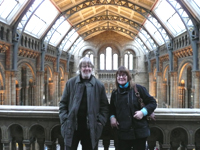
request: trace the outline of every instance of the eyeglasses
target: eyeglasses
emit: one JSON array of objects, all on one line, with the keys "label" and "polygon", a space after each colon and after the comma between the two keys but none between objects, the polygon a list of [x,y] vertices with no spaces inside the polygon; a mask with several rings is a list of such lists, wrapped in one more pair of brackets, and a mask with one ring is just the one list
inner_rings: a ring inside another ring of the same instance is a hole
[{"label": "eyeglasses", "polygon": [[125,74],[118,74],[117,76],[118,78],[123,77],[127,77],[127,75]]},{"label": "eyeglasses", "polygon": [[84,68],[88,68],[86,67],[91,68],[92,68],[92,65],[84,65],[80,67]]}]

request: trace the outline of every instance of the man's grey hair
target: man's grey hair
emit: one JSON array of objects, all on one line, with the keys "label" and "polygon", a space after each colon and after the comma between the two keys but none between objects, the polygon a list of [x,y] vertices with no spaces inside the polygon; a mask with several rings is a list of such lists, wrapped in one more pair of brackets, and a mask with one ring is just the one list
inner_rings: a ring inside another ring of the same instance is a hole
[{"label": "man's grey hair", "polygon": [[78,69],[77,74],[80,74],[80,69],[81,71],[82,64],[87,64],[91,65],[92,69],[92,73],[94,76],[94,65],[90,58],[85,56],[86,57],[81,58],[78,65]]}]

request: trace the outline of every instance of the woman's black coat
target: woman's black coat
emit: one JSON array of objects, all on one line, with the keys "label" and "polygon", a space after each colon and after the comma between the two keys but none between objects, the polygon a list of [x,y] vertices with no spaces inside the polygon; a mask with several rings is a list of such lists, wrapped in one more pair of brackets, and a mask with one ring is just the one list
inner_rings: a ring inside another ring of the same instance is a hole
[{"label": "woman's black coat", "polygon": [[[119,138],[122,139],[131,139],[144,138],[150,136],[150,130],[148,124],[147,118],[145,117],[144,117],[140,120],[135,119],[133,116],[135,113],[135,111],[141,110],[141,108],[137,98],[135,95],[135,92],[133,88],[128,87],[127,90],[120,90],[120,88],[113,90],[111,97],[110,108],[110,115],[115,115],[116,118],[119,124],[119,130],[118,128]],[[149,94],[145,87],[144,87],[140,85],[136,85],[139,93],[144,102],[146,106],[145,107],[148,112],[148,114],[150,114],[154,111],[157,106],[155,99]]]}]

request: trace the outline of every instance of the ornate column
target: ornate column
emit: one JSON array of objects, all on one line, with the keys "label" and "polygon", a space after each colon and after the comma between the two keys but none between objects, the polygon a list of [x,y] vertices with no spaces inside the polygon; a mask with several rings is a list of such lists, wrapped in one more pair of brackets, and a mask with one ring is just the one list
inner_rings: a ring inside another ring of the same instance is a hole
[{"label": "ornate column", "polygon": [[123,57],[119,57],[119,62],[120,62],[119,66],[120,66],[124,65],[123,61]]},{"label": "ornate column", "polygon": [[163,150],[169,150],[170,148],[170,144],[163,144],[161,145],[162,149]]},{"label": "ornate column", "polygon": [[171,106],[169,107],[173,108],[177,108],[178,104],[177,103],[177,97],[178,93],[177,88],[177,72],[170,72],[170,76],[171,74],[170,79],[170,83],[171,81],[170,86],[171,86],[170,89],[171,90],[170,93],[171,93],[170,96],[170,104]]},{"label": "ornate column", "polygon": [[3,150],[10,150],[11,148],[10,149],[10,145],[9,141],[1,141],[2,144],[3,142]]},{"label": "ornate column", "polygon": [[36,100],[35,105],[38,106],[42,106],[43,104],[43,98],[44,84],[44,72],[38,71],[37,74],[36,86],[35,95],[36,93],[35,100]]},{"label": "ornate column", "polygon": [[4,125],[2,126],[1,127],[2,133],[2,137],[1,142],[3,145],[3,150],[11,150],[10,144],[9,135],[7,128],[7,127],[8,126]]},{"label": "ornate column", "polygon": [[16,105],[16,84],[15,80],[16,82],[16,77],[15,73],[17,72],[13,71],[5,71],[6,73],[5,72],[6,76],[5,74],[6,81],[5,82],[6,86],[5,84],[6,89],[5,92],[6,90],[5,95],[6,97],[5,98],[7,101],[6,100],[4,104],[7,105]]},{"label": "ornate column", "polygon": [[53,94],[52,105],[54,106],[58,106],[59,99],[58,92],[58,87],[59,89],[58,85],[59,79],[58,81],[59,75],[59,73],[58,72],[54,72],[54,77],[53,84],[54,86],[52,88],[54,95]]},{"label": "ornate column", "polygon": [[157,86],[157,90],[156,88],[157,92],[157,97],[158,103],[158,107],[161,108],[163,107],[163,102],[164,102],[162,90],[162,72],[157,72],[157,84],[156,82]]},{"label": "ornate column", "polygon": [[25,93],[25,104],[23,105],[30,105],[29,102],[28,94],[30,93],[28,93],[29,85],[27,85],[26,88],[24,95]]},{"label": "ornate column", "polygon": [[94,71],[96,78],[100,79],[99,78],[98,73],[99,68],[98,70],[98,62],[97,57],[94,56],[94,60],[93,60],[95,72]]},{"label": "ornate column", "polygon": [[[64,77],[64,86],[65,88],[65,84],[68,80],[68,74],[69,73],[65,72]],[[63,89],[64,91],[64,88]]]},{"label": "ornate column", "polygon": [[166,81],[163,81],[162,85],[162,89],[160,90],[162,90],[163,102],[163,108],[166,108],[168,103],[167,102],[167,85]]},{"label": "ornate column", "polygon": [[40,140],[38,137],[37,142],[39,146],[39,148],[40,150],[44,150],[44,140],[41,138]]},{"label": "ornate column", "polygon": [[199,108],[200,106],[199,102],[200,94],[200,71],[196,71],[191,73],[194,74],[191,76],[195,77],[192,79],[194,79],[193,84],[194,82],[193,88],[194,86],[194,90],[192,91],[193,95],[193,100],[194,98],[193,104],[193,108]]},{"label": "ornate column", "polygon": [[187,146],[187,150],[194,150],[195,149],[195,145],[193,144],[188,144]]},{"label": "ornate column", "polygon": [[153,87],[152,89],[153,85],[152,82],[153,84],[153,73],[151,72],[149,72],[149,91],[150,95],[154,96],[153,91]]},{"label": "ornate column", "polygon": [[16,88],[16,105],[20,105],[20,93],[21,87],[17,87],[19,88]]}]

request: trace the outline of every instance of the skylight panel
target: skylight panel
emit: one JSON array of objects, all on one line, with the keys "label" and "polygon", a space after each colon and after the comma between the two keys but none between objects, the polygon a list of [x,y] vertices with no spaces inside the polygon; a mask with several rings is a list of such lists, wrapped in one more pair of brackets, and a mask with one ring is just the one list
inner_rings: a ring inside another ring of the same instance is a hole
[{"label": "skylight panel", "polygon": [[159,42],[159,46],[160,45],[164,44],[164,41],[161,35],[155,27],[150,21],[146,20],[145,24],[144,25],[145,27],[151,35],[151,36],[155,37],[154,38],[157,42],[158,44]]},{"label": "skylight panel", "polygon": [[69,30],[71,26],[68,22],[63,16],[62,19],[62,20],[66,20],[64,21],[60,24],[60,22],[57,22],[55,26],[57,26],[57,29],[54,30],[56,30],[53,34],[53,35],[50,40],[50,44],[54,45],[55,46],[58,44],[68,31]]},{"label": "skylight panel", "polygon": [[184,0],[187,5],[191,8],[191,12],[192,10],[193,12],[197,17],[199,20],[200,22],[200,0]]},{"label": "skylight panel", "polygon": [[0,0],[0,20],[8,24],[10,24],[11,23],[13,19],[23,7],[25,5],[25,1],[28,2],[25,0]]},{"label": "skylight panel", "polygon": [[66,38],[67,38],[67,42],[66,42],[64,47],[64,51],[67,51],[71,46],[77,38],[78,37],[78,33],[73,29],[74,30],[70,31]]},{"label": "skylight panel", "polygon": [[71,53],[75,54],[75,53],[82,45],[84,41],[82,37],[79,37],[77,41],[76,39],[76,42],[74,44],[76,45],[75,50]]},{"label": "skylight panel", "polygon": [[[38,38],[40,38],[45,31],[58,14],[59,13],[57,9],[52,4],[49,0],[45,0],[36,11],[33,16],[32,16],[25,29],[25,32],[29,33]],[[29,11],[31,11],[30,9]]]},{"label": "skylight panel", "polygon": [[135,39],[136,43],[138,43],[141,48],[144,52],[145,54],[149,52],[147,48],[143,43],[137,36]]},{"label": "skylight panel", "polygon": [[151,45],[145,36],[140,32],[138,35],[139,35],[139,36],[142,40],[148,47],[148,48],[152,50],[152,46]]},{"label": "skylight panel", "polygon": [[200,1],[198,0],[193,0],[198,7],[200,8]]},{"label": "skylight panel", "polygon": [[181,19],[174,9],[167,1],[163,0],[161,0],[155,8],[154,11],[155,12],[158,17],[159,15],[159,17],[166,26],[172,33],[175,36],[177,36],[183,32],[187,30],[186,29]]}]

